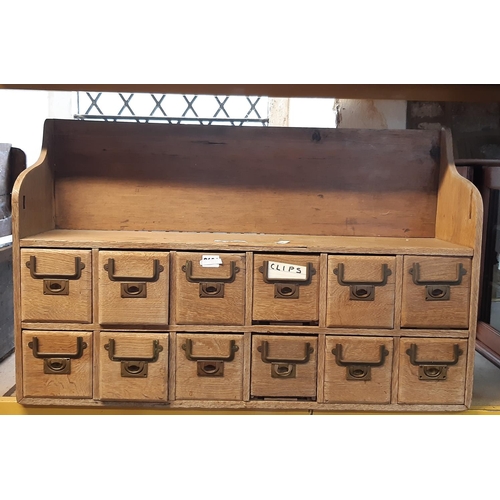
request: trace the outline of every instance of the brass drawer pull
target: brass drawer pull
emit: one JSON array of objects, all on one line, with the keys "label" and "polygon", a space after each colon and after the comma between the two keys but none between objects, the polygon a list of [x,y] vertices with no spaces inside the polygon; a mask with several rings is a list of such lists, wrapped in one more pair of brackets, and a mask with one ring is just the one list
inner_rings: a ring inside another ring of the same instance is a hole
[{"label": "brass drawer pull", "polygon": [[412,343],[410,347],[405,354],[409,355],[411,364],[419,367],[419,380],[446,380],[447,376],[448,367],[458,364],[459,358],[463,353],[458,344],[454,344],[454,359],[450,361],[427,361],[417,360],[417,345]]},{"label": "brass drawer pull", "polygon": [[163,351],[163,346],[160,345],[159,340],[153,340],[153,353],[151,357],[123,356],[115,356],[115,339],[109,339],[109,343],[103,346],[108,352],[109,359],[114,362],[121,362],[121,376],[127,378],[147,378],[148,374],[148,364],[157,362],[159,357],[159,353]]},{"label": "brass drawer pull", "polygon": [[239,349],[234,340],[229,341],[229,355],[225,356],[194,356],[192,353],[193,345],[193,341],[190,339],[186,339],[186,342],[182,346],[182,348],[185,352],[186,358],[190,361],[218,361],[229,362],[234,360],[235,354]]},{"label": "brass drawer pull", "polygon": [[275,284],[275,289],[274,298],[279,299],[299,299],[299,294],[300,286],[307,286],[311,284],[312,278],[316,273],[312,263],[307,263],[306,278],[305,280],[296,280],[283,278],[275,279],[270,279],[268,276],[268,261],[264,261],[259,270],[263,275],[263,281],[268,284]]},{"label": "brass drawer pull", "polygon": [[87,343],[83,341],[83,337],[77,337],[77,353],[39,353],[39,341],[38,337],[33,337],[32,341],[28,342],[28,347],[33,351],[33,355],[35,358],[44,360],[44,374],[58,375],[59,374],[71,374],[71,359],[78,359],[82,357],[84,349],[87,349]]},{"label": "brass drawer pull", "polygon": [[336,344],[336,348],[332,349],[332,353],[335,357],[337,365],[346,368],[346,380],[358,380],[371,381],[371,368],[383,366],[385,362],[385,358],[389,355],[389,351],[385,348],[385,344],[380,346],[380,360],[375,362],[355,361],[346,361],[342,359],[342,344]]},{"label": "brass drawer pull", "polygon": [[430,301],[445,301],[450,300],[450,286],[459,286],[462,282],[462,277],[467,274],[467,270],[464,269],[461,263],[457,264],[457,280],[438,280],[434,281],[430,280],[420,280],[420,264],[415,262],[409,271],[413,278],[413,283],[418,286],[426,286],[426,295],[425,300]]},{"label": "brass drawer pull", "polygon": [[262,341],[262,344],[257,349],[261,354],[261,358],[264,363],[272,363],[295,364],[307,364],[310,360],[310,355],[314,352],[314,348],[310,346],[310,342],[305,344],[305,351],[304,358],[298,359],[288,359],[270,358],[268,355],[269,345],[268,341]]},{"label": "brass drawer pull", "polygon": [[108,271],[108,276],[111,281],[126,282],[154,282],[158,281],[160,273],[164,271],[164,267],[160,263],[158,259],[154,259],[153,264],[153,276],[149,277],[135,277],[115,276],[115,260],[112,258],[108,258],[108,263],[104,265],[104,270]]},{"label": "brass drawer pull", "polygon": [[225,278],[223,277],[210,278],[206,277],[194,277],[192,274],[192,261],[187,261],[186,264],[182,267],[182,271],[185,272],[187,281],[194,283],[213,283],[217,282],[224,283],[231,283],[235,281],[236,275],[240,270],[236,265],[235,261],[230,262],[230,276]]},{"label": "brass drawer pull", "polygon": [[228,278],[220,277],[213,278],[203,277],[194,277],[192,273],[192,268],[193,266],[192,261],[187,261],[186,264],[182,267],[182,271],[185,272],[187,281],[193,283],[199,283],[199,298],[224,298],[224,287],[225,283],[232,283],[235,281],[236,275],[240,270],[235,261],[230,261],[230,274]]},{"label": "brass drawer pull", "polygon": [[88,348],[87,347],[87,343],[83,341],[83,337],[77,337],[77,353],[39,353],[39,341],[38,337],[33,337],[32,341],[28,342],[28,347],[32,349],[34,357],[40,359],[57,358],[78,359],[82,357],[84,349]]},{"label": "brass drawer pull", "polygon": [[81,262],[81,257],[75,257],[75,273],[67,275],[63,274],[40,274],[36,272],[36,256],[30,256],[30,260],[26,262],[26,266],[30,269],[30,274],[33,279],[56,280],[79,280],[81,276],[81,271],[85,268],[85,264]]},{"label": "brass drawer pull", "polygon": [[344,269],[345,267],[343,263],[339,263],[337,268],[332,271],[337,277],[339,285],[344,286],[350,286],[350,300],[365,301],[373,301],[375,297],[375,287],[382,287],[386,285],[388,277],[392,275],[392,271],[389,269],[387,264],[382,264],[382,280],[378,281],[346,281],[344,278]]}]

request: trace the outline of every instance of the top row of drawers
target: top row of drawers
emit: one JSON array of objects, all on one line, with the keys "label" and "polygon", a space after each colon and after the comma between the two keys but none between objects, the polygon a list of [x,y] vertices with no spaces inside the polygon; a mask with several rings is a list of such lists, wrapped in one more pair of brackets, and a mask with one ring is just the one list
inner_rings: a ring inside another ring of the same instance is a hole
[{"label": "top row of drawers", "polygon": [[[296,323],[319,324],[321,300],[326,300],[326,327],[394,328],[395,309],[401,304],[401,328],[468,328],[469,314],[471,258],[404,256],[402,277],[396,272],[396,256],[329,255],[326,267],[321,269],[319,255],[271,254],[253,254],[253,270],[246,269],[246,254],[229,253],[219,254],[212,268],[207,266],[202,253],[178,252],[171,254],[167,252],[119,251],[99,251],[97,262],[92,263],[92,253],[88,250],[21,249],[21,318],[26,322],[92,323],[92,304],[97,301],[97,322],[102,325],[152,326],[169,324],[169,308],[171,312],[170,324],[243,326],[251,296],[253,324]],[[93,295],[93,264],[97,266],[97,294]],[[326,292],[320,290],[320,276],[327,272]],[[253,285],[247,292],[247,281]]]}]

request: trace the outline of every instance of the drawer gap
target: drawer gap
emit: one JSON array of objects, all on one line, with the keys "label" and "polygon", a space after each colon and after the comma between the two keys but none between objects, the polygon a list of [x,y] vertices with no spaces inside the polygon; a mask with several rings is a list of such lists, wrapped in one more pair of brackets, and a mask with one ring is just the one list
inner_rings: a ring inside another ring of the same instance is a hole
[{"label": "drawer gap", "polygon": [[319,326],[319,322],[317,321],[303,322],[285,322],[263,321],[254,321],[253,320],[252,325],[257,326]]}]

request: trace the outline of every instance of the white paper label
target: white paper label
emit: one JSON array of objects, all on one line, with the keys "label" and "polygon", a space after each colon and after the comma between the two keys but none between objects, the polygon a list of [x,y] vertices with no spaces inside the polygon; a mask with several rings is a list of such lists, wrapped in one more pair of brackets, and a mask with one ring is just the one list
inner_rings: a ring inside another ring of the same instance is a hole
[{"label": "white paper label", "polygon": [[268,264],[268,269],[267,273],[268,279],[275,280],[282,280],[307,281],[307,267],[284,263],[269,261]]},{"label": "white paper label", "polygon": [[200,261],[200,265],[205,268],[217,268],[221,265],[223,264],[223,263],[219,255],[203,255],[201,260]]}]

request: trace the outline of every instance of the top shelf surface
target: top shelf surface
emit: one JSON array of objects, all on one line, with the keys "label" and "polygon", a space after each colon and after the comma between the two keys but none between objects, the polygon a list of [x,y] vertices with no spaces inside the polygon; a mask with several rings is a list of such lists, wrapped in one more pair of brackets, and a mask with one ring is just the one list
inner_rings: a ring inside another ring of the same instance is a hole
[{"label": "top shelf surface", "polygon": [[208,233],[149,231],[118,231],[72,230],[56,229],[22,239],[21,247],[114,249],[159,250],[242,251],[264,251],[288,253],[292,252],[305,253],[312,252],[366,254],[387,254],[469,256],[473,256],[473,249],[451,243],[435,238],[401,238],[379,237],[327,236],[287,235],[239,233]]}]

